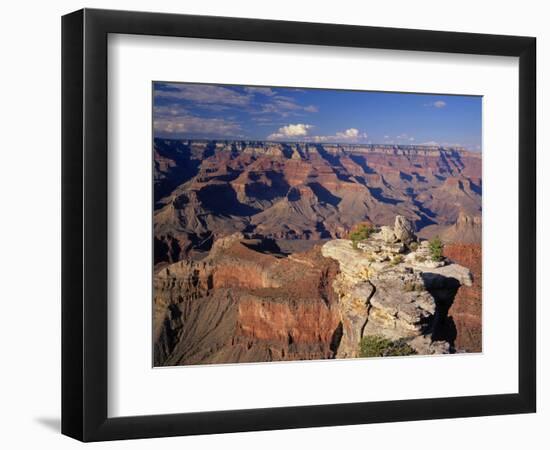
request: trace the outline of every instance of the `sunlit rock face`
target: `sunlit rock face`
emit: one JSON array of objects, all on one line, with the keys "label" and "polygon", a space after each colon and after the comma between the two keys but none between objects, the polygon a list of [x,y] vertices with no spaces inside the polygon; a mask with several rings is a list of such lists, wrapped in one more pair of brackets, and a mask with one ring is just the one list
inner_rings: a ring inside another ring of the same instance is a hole
[{"label": "sunlit rock face", "polygon": [[451,301],[459,285],[472,286],[472,276],[467,268],[448,261],[432,261],[427,241],[420,242],[403,217],[397,217],[393,229],[386,226],[354,246],[351,241],[343,239],[329,241],[321,247],[323,256],[339,261],[340,273],[333,284],[339,299],[340,314],[343,326],[343,334],[337,357],[356,357],[359,353],[359,344],[362,337],[369,335],[382,336],[394,341],[405,340],[419,354],[449,353],[452,343],[442,330],[445,326],[446,302]]},{"label": "sunlit rock face", "polygon": [[481,155],[460,149],[414,146],[407,147],[294,143],[225,141],[201,141],[154,139],[155,214],[154,218],[155,262],[160,265],[183,259],[191,254],[207,251],[215,240],[236,232],[241,232],[279,240],[308,240],[313,245],[318,240],[343,238],[354,224],[367,220],[377,225],[393,225],[396,216],[403,216],[414,232],[422,232],[426,228],[425,237],[444,233],[450,226],[458,229],[448,231],[449,237],[462,233],[471,240],[479,239],[475,222],[481,213]]},{"label": "sunlit rock face", "polygon": [[478,244],[471,244],[458,243],[445,245],[444,253],[447,258],[470,268],[471,272],[472,280],[471,284],[464,283],[459,288],[455,296],[448,312],[449,317],[451,318],[455,334],[454,341],[454,346],[457,352],[482,352],[482,257],[481,246]]},{"label": "sunlit rock face", "polygon": [[338,272],[337,262],[321,257],[319,248],[288,256],[274,255],[256,250],[262,243],[237,233],[215,242],[208,256],[200,261],[179,261],[160,270],[155,274],[154,315],[155,365],[176,365],[316,359],[329,359],[335,356],[340,324],[336,295],[331,285]]}]

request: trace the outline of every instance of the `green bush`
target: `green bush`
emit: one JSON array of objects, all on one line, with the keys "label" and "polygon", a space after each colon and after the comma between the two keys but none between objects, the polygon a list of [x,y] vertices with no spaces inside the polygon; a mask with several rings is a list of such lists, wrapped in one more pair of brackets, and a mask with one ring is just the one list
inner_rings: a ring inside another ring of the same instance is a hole
[{"label": "green bush", "polygon": [[360,352],[359,350],[360,357],[374,357],[397,356],[407,356],[416,354],[416,352],[403,340],[392,341],[381,336],[369,335],[362,338],[360,344]]},{"label": "green bush", "polygon": [[437,262],[442,260],[443,258],[443,244],[441,240],[437,235],[436,237],[429,241],[429,248],[432,260],[433,261]]},{"label": "green bush", "polygon": [[360,241],[368,239],[373,230],[371,226],[364,224],[360,224],[349,234],[349,238],[352,242],[353,247],[357,249],[357,245]]}]

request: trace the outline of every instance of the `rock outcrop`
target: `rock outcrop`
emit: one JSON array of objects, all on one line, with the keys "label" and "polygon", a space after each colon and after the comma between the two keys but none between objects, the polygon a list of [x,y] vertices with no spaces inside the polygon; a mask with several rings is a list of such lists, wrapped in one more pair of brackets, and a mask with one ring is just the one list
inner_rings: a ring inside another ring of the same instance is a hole
[{"label": "rock outcrop", "polygon": [[395,221],[394,229],[394,233],[398,241],[402,242],[403,244],[407,245],[417,238],[416,237],[413,223],[408,219],[402,216],[396,216]]},{"label": "rock outcrop", "polygon": [[359,353],[359,343],[364,335],[378,335],[394,341],[405,340],[419,354],[447,353],[452,350],[450,339],[445,335],[446,313],[452,301],[452,296],[460,285],[471,286],[472,280],[468,269],[457,264],[430,261],[426,242],[418,244],[414,233],[402,218],[397,217],[393,231],[386,226],[354,248],[351,241],[342,239],[332,240],[322,246],[322,255],[339,262],[340,272],[333,284],[339,299],[339,307],[343,333],[336,357],[357,357]]}]

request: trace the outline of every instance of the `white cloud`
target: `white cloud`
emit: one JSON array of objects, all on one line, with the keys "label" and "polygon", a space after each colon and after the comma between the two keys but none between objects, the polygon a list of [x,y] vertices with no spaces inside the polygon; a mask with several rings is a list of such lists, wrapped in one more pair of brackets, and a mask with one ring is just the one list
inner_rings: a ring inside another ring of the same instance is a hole
[{"label": "white cloud", "polygon": [[174,104],[173,105],[163,106],[154,106],[154,112],[155,118],[159,117],[174,116],[188,114],[188,111],[180,105]]},{"label": "white cloud", "polygon": [[291,114],[298,115],[302,112],[306,112],[313,113],[318,112],[318,107],[314,105],[301,106],[294,98],[285,96],[278,95],[270,98],[270,102],[262,105],[261,112],[264,113],[273,113],[278,114],[284,117],[287,117]]},{"label": "white cloud", "polygon": [[349,128],[343,132],[339,132],[335,135],[347,138],[357,138],[359,135],[359,130],[354,128]]},{"label": "white cloud", "polygon": [[277,132],[273,133],[266,138],[269,140],[283,140],[287,139],[321,143],[324,142],[347,143],[365,142],[368,136],[367,133],[361,133],[357,128],[351,128],[338,132],[333,135],[309,135],[309,131],[314,127],[312,125],[300,124],[289,124],[289,125],[279,128]]},{"label": "white cloud", "polygon": [[211,104],[237,106],[245,106],[249,104],[253,94],[243,94],[234,90],[222,86],[210,85],[180,84],[169,84],[167,90],[157,88],[155,91],[155,97],[163,97],[171,99],[180,99],[192,101],[201,104]]},{"label": "white cloud", "polygon": [[305,136],[308,134],[308,130],[312,128],[312,125],[299,123],[297,124],[290,124],[279,128],[277,132],[271,134],[266,138],[269,140],[279,140],[287,138],[300,138]]},{"label": "white cloud", "polygon": [[267,87],[246,86],[241,88],[232,88],[227,86],[177,83],[160,83],[155,86],[155,98],[162,98],[166,102],[172,102],[174,105],[182,101],[192,102],[194,106],[213,111],[224,111],[230,108],[237,108],[250,113],[264,113],[277,114],[283,117],[301,115],[305,113],[318,113],[318,107],[314,105],[301,105],[295,98],[278,94],[274,89]]},{"label": "white cloud", "polygon": [[440,146],[440,144],[438,142],[434,141],[426,141],[428,142],[424,142],[419,145],[428,146]]},{"label": "white cloud", "polygon": [[307,131],[311,128],[312,128],[312,125],[302,124],[291,124],[286,126],[279,129],[279,132],[283,133],[288,136],[303,136],[307,135]]},{"label": "white cloud", "polygon": [[171,117],[160,117],[155,119],[153,123],[156,135],[173,136],[186,136],[190,137],[197,136],[207,136],[211,137],[226,136],[233,136],[240,131],[240,125],[237,123],[217,118],[204,118],[188,115],[183,116]]},{"label": "white cloud", "polygon": [[409,137],[409,141],[412,141],[410,142],[415,141],[415,138],[413,137]]},{"label": "white cloud", "polygon": [[315,142],[329,142],[350,143],[365,142],[368,137],[367,133],[361,133],[358,129],[354,128],[350,128],[343,131],[335,133],[335,135],[330,135],[312,136],[311,139]]},{"label": "white cloud", "polygon": [[226,115],[222,118],[206,118],[197,116],[190,113],[189,110],[177,103],[166,105],[155,105],[153,111],[153,124],[155,135],[159,136],[179,138],[202,137],[217,137],[236,136],[241,130],[240,124],[235,121],[235,117]]},{"label": "white cloud", "polygon": [[438,101],[431,102],[424,104],[424,106],[429,107],[434,107],[440,109],[446,107],[447,103],[445,101],[441,100],[436,100]]}]

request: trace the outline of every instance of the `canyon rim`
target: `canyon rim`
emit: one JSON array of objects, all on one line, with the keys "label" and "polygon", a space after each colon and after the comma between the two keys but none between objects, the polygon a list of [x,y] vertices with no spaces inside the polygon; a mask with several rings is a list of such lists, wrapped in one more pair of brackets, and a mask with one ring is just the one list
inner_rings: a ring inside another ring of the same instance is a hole
[{"label": "canyon rim", "polygon": [[482,352],[482,204],[481,97],[470,96],[160,82],[153,82],[153,287],[153,362],[157,366],[310,360],[469,353]]}]

